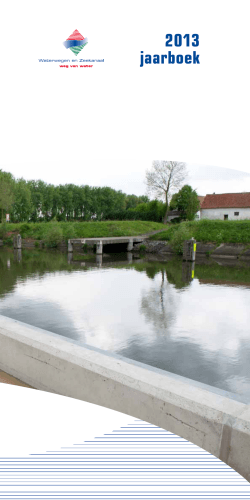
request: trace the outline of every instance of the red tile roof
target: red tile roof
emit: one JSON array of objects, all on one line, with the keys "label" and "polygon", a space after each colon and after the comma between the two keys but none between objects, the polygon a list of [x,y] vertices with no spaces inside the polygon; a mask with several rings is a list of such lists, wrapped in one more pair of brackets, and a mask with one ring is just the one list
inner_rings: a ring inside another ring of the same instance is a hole
[{"label": "red tile roof", "polygon": [[244,193],[234,193],[218,194],[214,194],[206,195],[204,200],[201,206],[202,209],[227,208],[250,208],[250,195],[249,191]]}]

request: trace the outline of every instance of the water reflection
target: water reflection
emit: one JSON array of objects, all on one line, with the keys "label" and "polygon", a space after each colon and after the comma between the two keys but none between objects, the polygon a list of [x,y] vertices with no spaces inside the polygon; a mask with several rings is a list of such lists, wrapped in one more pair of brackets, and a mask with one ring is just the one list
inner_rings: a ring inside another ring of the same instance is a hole
[{"label": "water reflection", "polygon": [[22,250],[20,249],[14,249],[13,253],[14,259],[14,261],[21,262],[22,258]]},{"label": "water reflection", "polygon": [[135,260],[132,254],[105,256],[73,255],[69,260],[66,253],[38,251],[24,251],[0,250],[0,313],[13,318],[91,345],[117,353],[132,359],[230,391],[250,397],[250,336],[249,332],[250,312],[249,304],[250,294],[250,267],[247,263],[215,262],[211,259],[195,265],[174,259],[164,262],[147,259]]},{"label": "water reflection", "polygon": [[194,279],[195,267],[195,262],[189,262],[183,261],[182,264],[182,279],[183,283],[189,283]]},{"label": "water reflection", "polygon": [[97,255],[99,254],[96,254],[96,259],[97,267],[100,267],[98,268],[102,267],[103,257],[103,255],[101,254]]}]

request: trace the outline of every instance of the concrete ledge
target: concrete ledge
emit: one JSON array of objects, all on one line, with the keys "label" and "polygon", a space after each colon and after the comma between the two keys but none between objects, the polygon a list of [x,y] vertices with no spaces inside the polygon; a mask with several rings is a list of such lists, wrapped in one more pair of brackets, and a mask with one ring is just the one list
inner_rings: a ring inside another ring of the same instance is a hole
[{"label": "concrete ledge", "polygon": [[160,370],[149,370],[146,365],[140,364],[96,350],[65,340],[59,336],[8,318],[0,316],[0,368],[35,388],[90,402],[119,411],[144,420],[177,434],[199,446],[220,459],[250,481],[250,405],[219,394],[194,384],[188,379],[173,376]]},{"label": "concrete ledge", "polygon": [[[145,248],[145,252],[151,254],[169,254],[174,255],[174,252],[172,248],[169,244],[168,242],[159,240],[150,240],[148,239],[144,241]],[[140,251],[140,244],[135,244],[133,250],[134,253],[139,253]]]},{"label": "concrete ledge", "polygon": [[145,235],[134,236],[114,237],[110,237],[88,238],[77,238],[71,239],[69,240],[71,244],[82,244],[80,245],[87,244],[92,245],[97,244],[101,241],[103,245],[106,244],[127,243],[131,241],[136,242],[141,242],[148,238],[148,237],[149,236]]},{"label": "concrete ledge", "polygon": [[[196,256],[209,256],[215,258],[235,259],[244,260],[250,260],[250,250],[249,245],[237,244],[229,244],[223,243],[217,246],[213,243],[205,243],[197,242],[196,252]],[[166,254],[170,254],[174,255],[175,253],[171,246],[167,241],[155,240],[150,240],[148,239],[144,241],[145,248],[146,246],[145,253]],[[134,245],[134,252],[139,251],[140,245]]]},{"label": "concrete ledge", "polygon": [[238,258],[245,249],[245,245],[231,244],[225,244],[223,243],[217,247],[213,252],[211,256],[220,256],[234,258]]},{"label": "concrete ledge", "polygon": [[199,254],[205,254],[211,253],[216,249],[216,245],[212,243],[205,243],[197,242],[196,253]]}]

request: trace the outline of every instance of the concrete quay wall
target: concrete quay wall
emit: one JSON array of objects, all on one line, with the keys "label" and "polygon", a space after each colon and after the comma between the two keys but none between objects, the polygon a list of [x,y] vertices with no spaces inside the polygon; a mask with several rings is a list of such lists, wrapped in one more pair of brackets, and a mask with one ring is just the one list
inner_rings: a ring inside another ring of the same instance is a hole
[{"label": "concrete quay wall", "polygon": [[183,377],[175,376],[162,370],[152,369],[142,364],[67,340],[62,337],[5,317],[0,315],[0,369],[37,389],[43,390],[101,405],[144,420],[177,434],[199,446],[220,459],[238,472],[250,482],[250,405],[210,390],[208,386],[202,387]]},{"label": "concrete quay wall", "polygon": [[[237,244],[223,243],[219,245],[212,243],[205,243],[197,242],[196,251],[196,255],[203,256],[208,256],[216,258],[224,258],[246,260],[250,260],[250,245]],[[166,254],[175,255],[175,253],[169,242],[165,241],[158,240],[150,240],[148,239],[143,242],[145,246],[145,252],[148,253],[163,255]],[[135,243],[133,251],[136,253],[140,252],[140,245]]]}]

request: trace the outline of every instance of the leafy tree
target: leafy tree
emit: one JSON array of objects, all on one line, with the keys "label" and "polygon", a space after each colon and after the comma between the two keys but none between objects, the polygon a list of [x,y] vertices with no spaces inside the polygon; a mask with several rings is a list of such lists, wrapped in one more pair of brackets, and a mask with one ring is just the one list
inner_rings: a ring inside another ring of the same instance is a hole
[{"label": "leafy tree", "polygon": [[84,186],[82,186],[83,192],[82,190],[83,201],[82,212],[83,216],[83,220],[90,220],[91,216],[92,200],[92,189],[90,186],[86,185]]},{"label": "leafy tree", "polygon": [[14,220],[20,222],[27,221],[29,220],[32,209],[31,192],[27,182],[21,178],[16,181],[14,188],[14,195],[15,197],[11,212]]},{"label": "leafy tree", "polygon": [[62,204],[61,196],[60,195],[60,191],[58,186],[53,186],[53,190],[52,211],[52,220],[54,217],[58,217],[60,213],[60,209]]},{"label": "leafy tree", "polygon": [[30,215],[30,219],[34,222],[35,222],[40,219],[42,215],[43,199],[43,188],[42,190],[43,182],[41,181],[30,180],[27,184],[30,190],[31,194],[32,210]]},{"label": "leafy tree", "polygon": [[166,224],[169,205],[169,198],[173,192],[174,192],[180,187],[184,180],[187,174],[186,164],[182,162],[172,161],[160,161],[158,160],[153,162],[151,169],[146,171],[146,178],[147,190],[149,194],[154,194],[158,198],[164,198],[166,205],[166,210],[163,222]]},{"label": "leafy tree", "polygon": [[[85,220],[89,220],[93,219],[102,220],[111,218],[117,220],[162,220],[162,211],[163,203],[156,200],[150,202],[148,196],[127,195],[121,191],[108,187],[93,187],[86,185],[79,186],[72,184],[54,186],[41,180],[34,180],[26,181],[22,179],[15,180],[10,174],[3,172],[0,178],[0,217],[2,212],[2,218],[7,207],[11,207],[11,215],[16,222],[33,221],[47,221],[55,219],[58,221]],[[135,210],[140,207],[139,212]]]},{"label": "leafy tree", "polygon": [[138,204],[141,203],[148,203],[150,200],[148,196],[144,195],[140,196],[138,198]]},{"label": "leafy tree", "polygon": [[11,207],[14,201],[14,190],[15,182],[13,177],[12,174],[0,170],[0,199],[1,219],[3,223],[4,221],[4,214],[12,209],[11,208]]},{"label": "leafy tree", "polygon": [[170,210],[177,210],[177,201],[178,193],[176,193],[172,196],[169,206]]},{"label": "leafy tree", "polygon": [[143,203],[147,203],[150,201],[148,197],[149,196],[144,195],[140,196],[139,197],[133,194],[131,195],[127,195],[126,198],[125,203],[126,201],[126,209],[135,208],[140,204]]},{"label": "leafy tree", "polygon": [[163,218],[165,213],[165,204],[161,201],[155,200],[153,200],[146,203],[141,203],[136,207],[135,212],[141,214],[143,220],[162,221]]},{"label": "leafy tree", "polygon": [[[199,209],[200,205],[198,197],[198,196],[195,189],[194,191],[191,186],[185,184],[175,196],[174,203],[176,203],[176,206],[178,210],[182,211],[185,219],[190,220],[194,220],[195,216],[195,215]],[[172,199],[171,202],[172,204]]]}]

